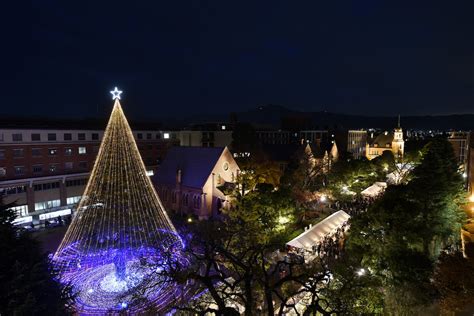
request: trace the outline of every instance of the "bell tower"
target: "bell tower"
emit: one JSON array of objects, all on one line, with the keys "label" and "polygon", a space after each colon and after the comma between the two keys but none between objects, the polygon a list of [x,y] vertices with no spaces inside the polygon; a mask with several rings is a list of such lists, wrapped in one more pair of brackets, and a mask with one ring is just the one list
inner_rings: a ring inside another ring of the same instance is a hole
[{"label": "bell tower", "polygon": [[400,160],[403,159],[404,151],[404,146],[403,131],[400,124],[400,115],[398,115],[398,122],[397,126],[394,130],[394,138],[392,144],[392,151],[394,154],[394,156]]}]

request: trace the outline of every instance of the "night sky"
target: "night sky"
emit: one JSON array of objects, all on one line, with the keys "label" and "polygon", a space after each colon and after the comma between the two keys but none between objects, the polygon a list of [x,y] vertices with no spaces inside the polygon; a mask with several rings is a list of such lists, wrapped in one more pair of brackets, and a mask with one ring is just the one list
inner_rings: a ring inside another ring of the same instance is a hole
[{"label": "night sky", "polygon": [[154,119],[200,115],[210,112],[226,113],[251,109],[263,104],[279,104],[292,109],[312,111],[325,110],[333,112],[370,115],[474,113],[474,1],[314,1],[99,1],[31,1],[29,8],[2,8],[6,15],[1,23],[5,33],[3,51],[5,64],[2,71],[2,104],[0,114],[12,116],[86,117],[103,116],[109,113],[112,103],[109,92],[116,85],[124,91],[122,104],[130,117]]}]

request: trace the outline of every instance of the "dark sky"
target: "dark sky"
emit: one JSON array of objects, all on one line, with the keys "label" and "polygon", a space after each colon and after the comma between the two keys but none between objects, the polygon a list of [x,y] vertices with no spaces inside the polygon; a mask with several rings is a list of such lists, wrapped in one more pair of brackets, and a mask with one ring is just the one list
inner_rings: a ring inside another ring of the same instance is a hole
[{"label": "dark sky", "polygon": [[54,117],[77,117],[102,115],[109,112],[112,104],[108,91],[116,85],[124,91],[122,104],[130,116],[140,118],[178,117],[217,111],[221,113],[250,109],[262,104],[280,104],[293,109],[375,115],[474,113],[474,1],[394,1],[368,0],[346,1],[229,1],[225,0],[207,1],[61,1],[35,0],[26,8],[3,8],[7,15],[2,22],[5,62],[2,73],[2,103],[0,113],[10,115],[42,115]]}]

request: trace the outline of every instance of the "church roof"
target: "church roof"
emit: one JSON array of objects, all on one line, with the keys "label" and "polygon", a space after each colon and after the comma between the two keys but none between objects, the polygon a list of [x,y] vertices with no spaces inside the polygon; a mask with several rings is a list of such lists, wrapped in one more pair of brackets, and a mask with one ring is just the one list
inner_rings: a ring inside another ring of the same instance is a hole
[{"label": "church roof", "polygon": [[371,147],[374,147],[375,144],[377,144],[377,147],[387,147],[387,145],[388,143],[391,148],[394,138],[394,134],[391,132],[385,132],[383,133],[378,135],[374,138],[373,139],[369,139],[369,143]]},{"label": "church roof", "polygon": [[202,188],[225,149],[224,147],[193,147],[181,146],[179,147],[172,147],[168,152],[156,173],[155,180],[157,184],[176,184],[176,178],[178,170],[181,170],[181,184],[184,186],[196,188]]}]

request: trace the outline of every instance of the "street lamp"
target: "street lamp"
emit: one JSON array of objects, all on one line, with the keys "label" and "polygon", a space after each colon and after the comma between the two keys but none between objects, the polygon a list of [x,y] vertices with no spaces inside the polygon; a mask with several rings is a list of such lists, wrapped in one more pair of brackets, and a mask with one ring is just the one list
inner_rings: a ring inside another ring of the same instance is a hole
[{"label": "street lamp", "polygon": [[366,274],[366,270],[364,268],[362,268],[360,269],[355,273],[360,277]]}]

